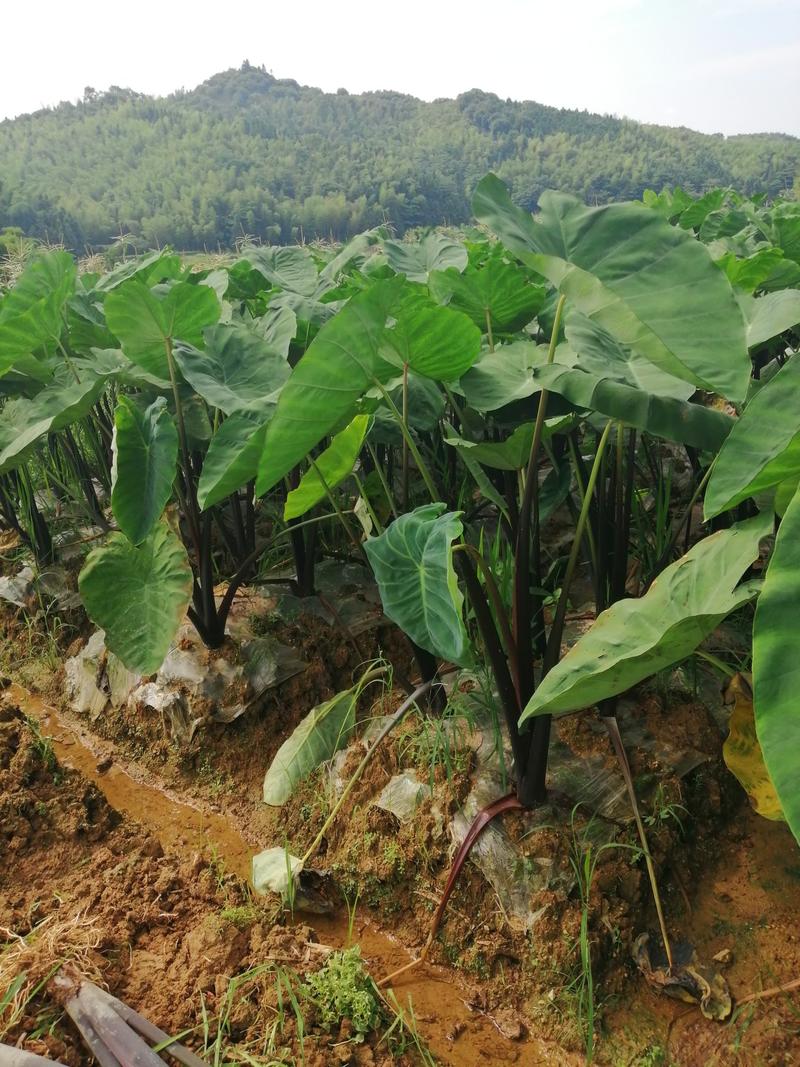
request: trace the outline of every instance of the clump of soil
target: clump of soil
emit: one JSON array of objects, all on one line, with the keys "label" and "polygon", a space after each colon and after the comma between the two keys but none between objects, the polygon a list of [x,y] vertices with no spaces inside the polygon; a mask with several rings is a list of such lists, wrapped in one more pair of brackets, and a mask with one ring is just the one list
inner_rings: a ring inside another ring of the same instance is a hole
[{"label": "clump of soil", "polygon": [[[353,954],[344,961],[334,981],[326,977],[338,956],[319,942],[310,926],[284,928],[274,904],[253,899],[244,884],[215,859],[165,854],[157,838],[136,823],[125,821],[109,806],[101,792],[78,773],[60,767],[48,743],[8,699],[0,707],[0,979],[17,994],[0,1012],[0,1039],[76,1067],[89,1059],[76,1032],[45,989],[56,966],[67,961],[169,1033],[187,1033],[183,1041],[201,1054],[212,1055],[216,1040],[222,1049],[267,1050],[277,1061],[377,1065],[419,1062],[404,1046],[409,1038],[401,1027],[391,1042],[378,1043],[390,1017]],[[335,1027],[326,996],[340,996]],[[355,1019],[342,1013],[349,987]],[[314,987],[304,977],[317,974]],[[374,1010],[363,1005],[373,995]],[[296,997],[297,1013],[287,1005]]]}]

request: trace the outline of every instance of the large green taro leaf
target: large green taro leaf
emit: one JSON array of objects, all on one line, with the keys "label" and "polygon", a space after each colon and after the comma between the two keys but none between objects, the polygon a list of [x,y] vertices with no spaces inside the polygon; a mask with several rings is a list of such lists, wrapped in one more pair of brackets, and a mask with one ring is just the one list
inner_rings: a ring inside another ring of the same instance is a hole
[{"label": "large green taro leaf", "polygon": [[783,260],[783,253],[780,249],[771,247],[758,250],[751,255],[739,258],[733,251],[725,252],[715,261],[725,272],[732,285],[750,294],[770,278],[776,267],[780,266]]},{"label": "large green taro leaf", "polygon": [[420,242],[404,242],[388,240],[384,242],[385,253],[390,266],[396,273],[404,275],[409,281],[425,283],[431,271],[443,271],[451,267],[461,272],[467,267],[468,257],[466,248],[461,244],[438,233],[434,232],[426,235]]},{"label": "large green taro leaf", "polygon": [[650,676],[690,655],[727,615],[755,596],[758,582],[738,583],[743,573],[758,555],[760,539],[771,532],[771,515],[763,514],[707,537],[664,571],[641,599],[622,599],[600,614],[591,628],[544,678],[524,710],[520,722],[542,714],[560,715],[590,706],[625,691]]},{"label": "large green taro leaf", "polygon": [[793,289],[766,294],[757,298],[743,298],[740,302],[747,319],[747,343],[749,348],[754,348],[776,337],[800,323],[800,291]]},{"label": "large green taro leaf", "polygon": [[152,374],[162,379],[170,379],[167,347],[177,338],[192,345],[201,345],[204,330],[218,321],[221,309],[218,298],[212,289],[207,286],[179,282],[171,286],[163,296],[153,291],[139,278],[135,277],[111,291],[105,299],[106,321],[112,332],[118,339],[126,356]]},{"label": "large green taro leaf", "polygon": [[536,363],[545,363],[547,350],[524,340],[510,344],[497,346],[494,351],[485,350],[479,359],[459,380],[456,391],[464,396],[469,406],[480,412],[494,411],[516,401],[531,396],[538,388],[534,382],[532,368]]},{"label": "large green taro leaf", "polygon": [[719,449],[734,425],[733,418],[713,409],[670,397],[649,393],[608,376],[604,377],[582,370],[579,366],[572,368],[553,363],[534,369],[535,385],[563,397],[576,407],[595,411],[657,436],[679,443],[714,452]]},{"label": "large green taro leaf", "polygon": [[390,360],[392,352],[399,361],[425,377],[438,381],[456,380],[472,366],[480,353],[482,332],[465,315],[458,311],[435,305],[422,294],[410,293],[392,313],[393,320],[385,331],[383,354]]},{"label": "large green taro leaf", "polygon": [[734,426],[718,456],[707,487],[704,504],[705,518],[710,518],[752,496],[800,474],[800,357],[794,356],[755,394]]},{"label": "large green taro leaf", "polygon": [[[574,352],[576,367],[602,378],[612,378],[646,393],[686,401],[695,391],[691,384],[664,371],[629,347],[621,345],[605,330],[592,320],[581,313],[571,309],[567,313],[565,323],[565,333],[569,348]],[[563,364],[567,362],[563,357],[563,346],[559,346],[556,356],[556,361]]]},{"label": "large green taro leaf", "polygon": [[262,495],[302,460],[315,445],[353,412],[355,404],[376,381],[388,381],[397,374],[397,368],[380,354],[388,313],[397,302],[404,288],[404,282],[398,278],[376,284],[354,298],[320,330],[295,368],[282,390],[276,411],[267,429],[257,480],[257,493]]},{"label": "large green taro leaf", "polygon": [[370,422],[369,415],[357,415],[344,429],[334,436],[330,444],[303,475],[298,486],[287,495],[284,511],[284,520],[288,521],[302,516],[327,496],[327,491],[334,489],[351,473],[364,441]]},{"label": "large green taro leaf", "polygon": [[135,546],[121,533],[112,534],[106,543],[89,554],[79,577],[79,588],[87,613],[94,623],[104,630],[106,646],[132,671],[150,675],[159,669],[182,620],[191,596],[192,574],[185,548],[166,522],[157,524],[142,544]]},{"label": "large green taro leaf", "polygon": [[156,251],[123,262],[97,280],[94,289],[99,292],[110,292],[136,276],[148,286],[179,277],[182,269],[179,256],[161,251]]},{"label": "large green taro leaf", "polygon": [[202,510],[206,509],[227,497],[255,478],[264,444],[269,413],[261,412],[259,416],[238,414],[229,417],[223,422],[214,435],[205,456],[197,492],[198,502]]},{"label": "large green taro leaf", "polygon": [[436,300],[464,313],[484,332],[487,328],[487,316],[493,332],[516,332],[532,320],[543,305],[547,292],[544,286],[530,284],[519,267],[492,256],[483,268],[470,267],[463,273],[452,267],[445,271],[432,271],[428,278],[429,290]]},{"label": "large green taro leaf", "polygon": [[381,535],[366,542],[365,549],[379,588],[384,611],[417,645],[446,660],[462,665],[467,663],[469,646],[462,616],[463,597],[459,588],[453,564],[453,541],[463,533],[459,513],[445,513],[446,504],[438,502],[425,505],[399,517]]},{"label": "large green taro leaf", "polygon": [[89,413],[105,387],[106,377],[88,373],[79,381],[74,381],[71,377],[48,386],[31,399],[18,399],[4,408],[0,434],[0,473],[13,469],[22,462],[28,449],[47,433],[55,432],[82,418]]},{"label": "large green taro leaf", "polygon": [[754,709],[757,735],[768,771],[776,790],[787,821],[800,843],[800,704],[800,659],[797,652],[797,617],[800,600],[800,489],[795,494],[783,517],[756,610],[753,635]]},{"label": "large green taro leaf", "polygon": [[62,331],[62,309],[75,288],[76,269],[74,260],[66,252],[54,251],[34,256],[9,292],[0,301],[0,375],[4,374],[18,361],[57,341]]},{"label": "large green taro leaf", "polygon": [[750,374],[742,317],[727,279],[713,262],[705,246],[642,204],[628,203],[588,208],[569,195],[547,191],[540,198],[541,213],[536,219],[513,204],[503,183],[490,174],[478,186],[472,208],[478,219],[491,227],[507,247],[556,286],[569,302],[613,336],[620,343],[632,348],[668,373],[740,403],[745,397]]},{"label": "large green taro leaf", "polygon": [[337,694],[332,698],[313,708],[281,746],[275,756],[265,776],[263,784],[263,798],[265,803],[275,806],[281,806],[288,800],[295,786],[325,761],[331,759],[337,751],[349,742],[355,727],[357,688],[352,688]]},{"label": "large green taro leaf", "polygon": [[291,370],[284,353],[275,348],[244,324],[217,325],[205,331],[205,352],[183,342],[176,343],[174,350],[175,359],[184,378],[208,404],[228,414],[239,412],[262,413],[266,407],[275,403],[281,388],[289,377]]},{"label": "large green taro leaf", "polygon": [[246,260],[274,285],[282,290],[308,297],[316,296],[321,285],[315,261],[308,250],[298,246],[286,247],[272,246],[268,247],[248,248],[244,253]]},{"label": "large green taro leaf", "polygon": [[145,539],[161,516],[171,494],[176,471],[178,444],[177,430],[164,398],[160,396],[144,410],[124,394],[119,400],[115,413],[115,424],[111,503],[114,516],[121,530],[135,546]]},{"label": "large green taro leaf", "polygon": [[269,346],[271,350],[280,353],[284,358],[288,358],[290,346],[297,333],[297,318],[293,310],[288,307],[276,307],[268,309],[264,315],[252,321],[251,327]]}]

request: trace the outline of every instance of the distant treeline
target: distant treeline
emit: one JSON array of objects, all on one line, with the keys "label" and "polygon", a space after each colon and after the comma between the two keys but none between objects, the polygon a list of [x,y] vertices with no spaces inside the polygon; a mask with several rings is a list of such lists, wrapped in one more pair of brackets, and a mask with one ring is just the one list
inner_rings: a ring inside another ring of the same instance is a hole
[{"label": "distant treeline", "polygon": [[470,196],[479,179],[491,168],[511,186],[516,201],[533,210],[543,189],[554,188],[574,193],[590,203],[641,197],[644,190],[679,184],[696,195],[712,187],[731,185],[744,194],[790,190],[800,174],[800,139],[778,134],[714,136],[526,102],[514,102],[477,90],[429,103],[396,92],[328,93],[274,77],[246,62],[241,69],[219,73],[192,91],[157,99],[116,86],[101,94],[88,87],[78,105],[68,103],[0,123],[0,226],[18,226],[29,235],[61,242],[75,251],[106,246],[122,233],[147,247],[167,243],[181,249],[228,247],[244,235],[277,244],[328,236],[337,240],[387,220],[401,232],[410,227],[468,222]]}]

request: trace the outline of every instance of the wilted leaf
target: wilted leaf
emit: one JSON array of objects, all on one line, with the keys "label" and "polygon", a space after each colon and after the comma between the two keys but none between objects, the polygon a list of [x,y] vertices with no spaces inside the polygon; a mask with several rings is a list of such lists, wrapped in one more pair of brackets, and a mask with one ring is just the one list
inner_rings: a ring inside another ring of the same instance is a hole
[{"label": "wilted leaf", "polygon": [[313,708],[281,746],[275,756],[265,776],[263,786],[263,800],[269,805],[280,806],[287,801],[296,785],[348,743],[354,729],[357,693],[356,688],[352,688],[338,694],[329,700]]},{"label": "wilted leaf", "polygon": [[255,891],[262,894],[275,893],[285,898],[289,896],[290,879],[293,884],[302,870],[302,861],[280,847],[272,847],[252,856],[252,883]]},{"label": "wilted leaf", "polygon": [[755,811],[769,820],[785,820],[775,788],[769,776],[756,734],[753,704],[752,679],[749,675],[736,674],[730,682],[726,695],[727,700],[733,704],[729,725],[729,734],[723,745],[723,758],[728,768],[745,790]]},{"label": "wilted leaf", "polygon": [[756,729],[765,762],[790,828],[800,843],[800,790],[798,774],[800,759],[800,659],[797,648],[797,613],[800,602],[800,489],[785,510],[755,614],[753,633],[753,660],[754,702]]}]

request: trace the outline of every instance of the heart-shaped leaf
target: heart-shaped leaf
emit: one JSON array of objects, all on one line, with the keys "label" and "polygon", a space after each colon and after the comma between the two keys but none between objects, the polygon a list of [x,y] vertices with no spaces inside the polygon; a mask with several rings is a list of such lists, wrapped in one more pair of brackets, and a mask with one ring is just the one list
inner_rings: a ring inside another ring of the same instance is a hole
[{"label": "heart-shaped leaf", "polygon": [[176,343],[174,350],[175,359],[183,376],[208,404],[228,414],[239,412],[263,413],[265,407],[275,403],[282,387],[289,377],[291,370],[284,353],[270,347],[268,343],[245,324],[217,325],[205,331],[205,352],[183,342]]},{"label": "heart-shaped leaf", "polygon": [[167,348],[173,341],[179,339],[189,344],[201,345],[204,329],[218,321],[221,309],[218,298],[210,287],[181,282],[172,285],[163,296],[152,291],[138,276],[111,291],[105,299],[106,321],[113,334],[117,337],[127,357],[161,379],[170,379]]},{"label": "heart-shaped leaf", "polygon": [[87,612],[93,622],[104,630],[106,646],[132,671],[147,675],[158,671],[184,617],[192,592],[192,574],[185,548],[166,522],[159,522],[142,543],[136,547],[121,533],[112,534],[106,543],[89,554],[79,577],[79,589]]},{"label": "heart-shaped leaf", "polygon": [[396,519],[381,535],[366,542],[365,549],[379,588],[384,611],[419,646],[447,660],[464,665],[468,659],[469,644],[462,617],[463,600],[453,565],[453,543],[464,531],[458,513],[445,513],[445,504],[437,502],[422,506]]}]

